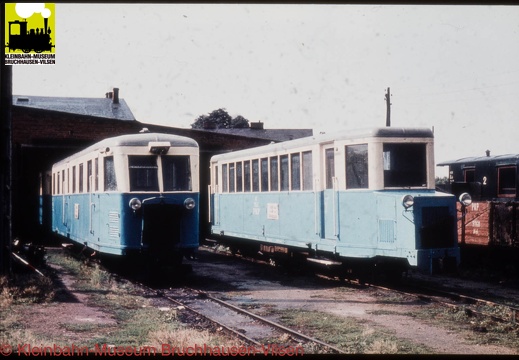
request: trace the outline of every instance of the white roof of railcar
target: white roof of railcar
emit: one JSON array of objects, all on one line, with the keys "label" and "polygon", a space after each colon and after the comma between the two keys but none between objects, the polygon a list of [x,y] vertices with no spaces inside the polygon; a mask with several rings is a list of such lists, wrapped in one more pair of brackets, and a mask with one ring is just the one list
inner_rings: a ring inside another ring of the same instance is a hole
[{"label": "white roof of railcar", "polygon": [[222,159],[231,158],[239,156],[250,156],[270,152],[291,149],[304,146],[309,146],[317,144],[330,142],[338,140],[350,140],[368,138],[433,138],[434,135],[431,129],[425,128],[407,128],[386,127],[382,128],[371,128],[343,131],[330,134],[321,134],[303,138],[251,148],[224,154],[216,155],[211,158],[211,161],[217,161]]},{"label": "white roof of railcar", "polygon": [[84,155],[88,153],[109,147],[130,146],[148,146],[149,142],[169,142],[172,147],[198,147],[198,143],[194,140],[190,138],[178,135],[157,133],[141,133],[137,134],[131,134],[108,138],[98,142],[88,147],[83,150],[68,157],[54,164],[55,165],[59,165],[67,162],[76,157]]}]

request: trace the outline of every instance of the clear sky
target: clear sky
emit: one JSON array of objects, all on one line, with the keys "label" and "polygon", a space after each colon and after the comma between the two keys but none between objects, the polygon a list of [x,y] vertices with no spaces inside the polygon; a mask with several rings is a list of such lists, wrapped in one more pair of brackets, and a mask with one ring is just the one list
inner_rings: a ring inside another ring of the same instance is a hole
[{"label": "clear sky", "polygon": [[[116,86],[138,121],[188,129],[197,117],[223,107],[232,116],[241,115],[251,121],[263,121],[266,128],[311,128],[317,133],[373,126],[385,126],[386,114],[385,91],[391,89],[391,124],[396,127],[434,127],[436,144],[436,162],[467,156],[484,155],[487,148],[494,154],[519,153],[519,7],[515,6],[377,5],[141,4],[55,4],[56,66],[13,66],[13,94],[82,97],[101,97]],[[445,169],[437,168],[438,175],[446,175]]]}]

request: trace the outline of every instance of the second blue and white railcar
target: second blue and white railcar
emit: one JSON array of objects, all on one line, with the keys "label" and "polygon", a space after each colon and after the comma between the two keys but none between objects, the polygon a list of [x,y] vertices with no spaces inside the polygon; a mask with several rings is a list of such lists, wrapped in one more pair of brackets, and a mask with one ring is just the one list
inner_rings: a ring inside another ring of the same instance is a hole
[{"label": "second blue and white railcar", "polygon": [[428,129],[387,128],[355,131],[343,134],[321,135],[214,156],[211,160],[210,217],[212,234],[231,242],[240,240],[244,245],[257,245],[262,252],[283,249],[294,251],[306,251],[310,257],[325,257],[353,264],[363,264],[365,259],[371,265],[385,264],[400,271],[409,266],[429,272],[446,262],[459,264],[456,225],[456,201],[455,196],[435,191],[433,132]]},{"label": "second blue and white railcar", "polygon": [[55,164],[52,169],[52,231],[100,253],[123,256],[134,254],[148,253],[166,261],[181,260],[181,256],[195,252],[199,245],[199,153],[198,144],[192,139],[175,135],[151,133],[144,133],[119,136],[103,140]]}]

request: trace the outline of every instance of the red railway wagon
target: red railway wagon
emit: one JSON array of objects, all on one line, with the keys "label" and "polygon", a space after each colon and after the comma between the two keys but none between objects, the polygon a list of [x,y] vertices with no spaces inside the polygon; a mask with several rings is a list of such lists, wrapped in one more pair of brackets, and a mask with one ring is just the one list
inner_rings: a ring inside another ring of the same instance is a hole
[{"label": "red railway wagon", "polygon": [[478,157],[471,157],[439,163],[438,166],[449,166],[449,183],[440,188],[445,191],[458,196],[465,192],[470,194],[473,201],[471,205],[464,207],[458,204],[458,209],[461,215],[458,222],[458,237],[460,244],[519,248],[519,240],[517,232],[519,225],[518,209],[519,205],[519,184],[517,168],[519,163],[519,154],[514,154],[491,156],[488,150],[486,156]]}]

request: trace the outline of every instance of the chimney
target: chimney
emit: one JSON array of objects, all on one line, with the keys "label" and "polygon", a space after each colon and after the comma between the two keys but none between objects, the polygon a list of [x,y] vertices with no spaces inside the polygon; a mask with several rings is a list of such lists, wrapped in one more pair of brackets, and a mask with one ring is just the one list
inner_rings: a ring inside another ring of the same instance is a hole
[{"label": "chimney", "polygon": [[486,150],[486,156],[489,157],[490,157],[490,150]]},{"label": "chimney", "polygon": [[256,122],[251,122],[250,124],[250,128],[254,130],[262,130],[264,129],[263,125],[264,124],[260,121]]},{"label": "chimney", "polygon": [[119,88],[113,88],[113,104],[119,104]]}]

